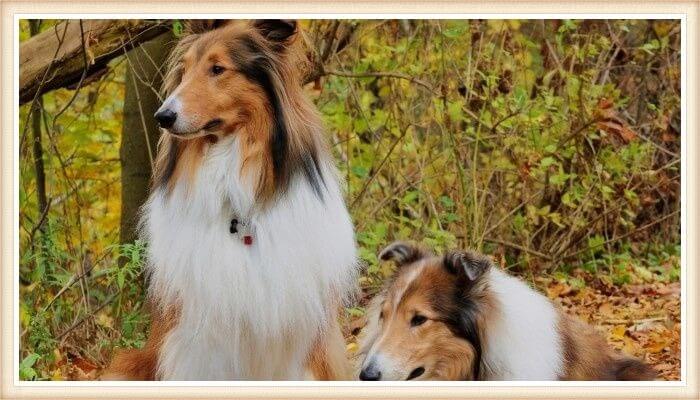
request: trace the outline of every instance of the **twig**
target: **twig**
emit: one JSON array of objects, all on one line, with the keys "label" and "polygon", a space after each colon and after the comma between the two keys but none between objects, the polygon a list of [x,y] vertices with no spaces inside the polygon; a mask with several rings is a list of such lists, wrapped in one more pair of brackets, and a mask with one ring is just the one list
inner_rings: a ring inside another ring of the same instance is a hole
[{"label": "twig", "polygon": [[632,324],[637,325],[642,323],[649,322],[663,321],[668,318],[664,316],[665,317],[660,317],[640,319],[635,320],[631,319],[607,319],[600,322],[607,324],[619,325],[622,324]]},{"label": "twig", "polygon": [[595,117],[587,122],[570,134],[559,141],[558,146],[558,147],[562,147],[565,144],[570,140],[576,136],[581,132],[598,121]]},{"label": "twig", "polygon": [[519,109],[507,115],[499,120],[494,124],[490,127],[491,131],[495,134],[496,133],[496,129],[500,124],[513,117],[521,113],[522,109]]},{"label": "twig", "polygon": [[33,243],[33,239],[37,231],[42,227],[44,223],[47,218],[50,207],[52,203],[52,199],[48,197],[46,206],[42,212],[42,213],[38,222],[32,229],[30,233],[29,238],[30,243]]},{"label": "twig", "polygon": [[123,43],[122,47],[124,50],[124,54],[127,61],[132,72],[131,76],[133,85],[134,93],[136,97],[141,122],[148,154],[151,170],[153,170],[154,166],[154,158],[153,153],[150,142],[148,132],[148,127],[145,119],[144,112],[142,107],[139,89],[136,80],[137,79],[133,76],[137,73],[134,66],[131,61]]},{"label": "twig", "polygon": [[615,49],[613,53],[609,59],[607,65],[603,70],[599,80],[598,79],[599,85],[603,85],[607,82],[612,64],[615,60],[617,56],[622,48],[623,44],[619,39],[619,37],[615,34],[614,34],[610,25],[609,21],[606,20],[606,25],[615,45]]},{"label": "twig", "polygon": [[402,73],[394,72],[375,72],[355,73],[351,73],[334,70],[325,70],[325,74],[344,77],[353,78],[365,78],[369,77],[386,78],[393,78],[406,80],[419,85],[423,87],[432,93],[436,93],[435,92],[434,88],[427,83],[417,78]]},{"label": "twig", "polygon": [[[164,101],[161,94],[157,87],[154,87],[154,77],[147,81],[136,71],[127,55],[127,60],[131,67],[134,77],[140,81],[145,86],[152,91],[161,102]],[[143,43],[135,47],[132,48],[134,52],[141,50],[142,54],[147,58],[155,69],[156,76],[155,79],[160,78],[161,82],[164,78],[163,74],[161,70],[166,66],[158,66],[148,52],[144,47]],[[136,60],[139,64],[140,70],[143,72],[145,68],[137,56]],[[134,42],[134,39],[129,31],[127,30],[129,42]],[[126,57],[127,49],[126,51],[127,44],[122,41],[122,46]]]},{"label": "twig", "polygon": [[89,268],[83,269],[80,274],[74,273],[69,280],[59,291],[47,304],[43,309],[44,312],[64,293],[74,284],[87,275],[90,274],[93,269],[111,253],[107,252],[104,252],[101,257],[100,257],[91,264]]},{"label": "twig", "polygon": [[83,60],[83,71],[72,96],[66,104],[54,115],[52,125],[53,131],[56,131],[56,124],[59,117],[70,107],[77,97],[84,81],[87,76],[88,71],[89,67],[87,57],[87,52],[84,34],[83,21],[81,18],[79,21],[82,48]]},{"label": "twig", "polygon": [[637,131],[636,130],[636,135],[649,143],[657,149],[662,152],[672,157],[678,158],[681,156],[677,153],[675,153],[669,150],[658,144],[648,137]]},{"label": "twig", "polygon": [[[373,127],[369,119],[365,113],[363,107],[362,109],[362,104],[357,94],[353,85],[348,81],[348,86],[350,90],[351,94],[357,105],[358,111],[359,109],[360,114],[367,124],[368,129],[371,131],[373,137],[379,142],[379,138],[376,131]],[[335,55],[336,61],[340,62],[339,58]]]},{"label": "twig", "polygon": [[359,193],[355,198],[349,207],[352,211],[355,207],[363,197],[367,189],[371,183],[377,176],[397,145],[405,136],[408,130],[409,129],[405,129],[400,137],[396,139],[374,172],[370,177],[365,183]]},{"label": "twig", "polygon": [[499,221],[492,225],[487,229],[485,231],[482,238],[488,235],[492,232],[516,212],[529,203],[533,199],[538,195],[542,194],[542,190],[539,190],[528,197],[525,201],[521,202],[518,206],[514,208],[500,219]]},{"label": "twig", "polygon": [[328,60],[334,45],[337,32],[340,25],[340,20],[335,20],[331,32],[327,35],[326,39],[328,39],[325,48],[321,57],[321,63],[323,64]]},{"label": "twig", "polygon": [[550,40],[545,40],[546,45],[556,64],[560,73],[565,70],[550,42],[548,41]]},{"label": "twig", "polygon": [[556,259],[557,263],[585,252],[591,250],[604,246],[610,243],[615,242],[635,234],[641,231],[645,230],[670,218],[680,213],[680,210],[677,210],[669,214],[623,235],[618,236],[608,240],[592,248],[588,248],[582,249],[560,257]]},{"label": "twig", "polygon": [[32,100],[30,108],[28,110],[22,134],[20,140],[20,148],[22,148],[29,123],[30,118],[38,100],[40,98],[41,90],[47,81],[48,75],[57,60],[58,54],[64,42],[68,26],[68,22],[65,22],[64,28],[62,36],[59,39],[58,32],[58,25],[54,25],[54,32],[58,41],[58,44],[51,62],[45,71],[39,84],[36,92]]},{"label": "twig", "polygon": [[105,307],[110,303],[118,296],[119,292],[113,294],[99,306],[95,309],[94,309],[89,313],[79,320],[74,323],[68,328],[58,335],[55,339],[57,341],[61,340],[62,338],[84,323],[86,321],[94,316],[98,312]]},{"label": "twig", "polygon": [[551,262],[552,257],[548,255],[532,249],[513,243],[493,238],[487,238],[483,239],[488,242],[499,244],[519,250],[536,256]]}]

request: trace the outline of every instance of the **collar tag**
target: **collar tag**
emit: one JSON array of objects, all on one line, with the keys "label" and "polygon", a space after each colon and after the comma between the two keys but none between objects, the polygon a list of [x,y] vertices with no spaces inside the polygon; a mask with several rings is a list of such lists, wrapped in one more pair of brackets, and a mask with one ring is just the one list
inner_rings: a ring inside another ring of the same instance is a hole
[{"label": "collar tag", "polygon": [[236,217],[233,217],[230,223],[229,232],[242,238],[243,244],[247,246],[252,246],[253,242],[253,237],[251,224],[243,222]]}]

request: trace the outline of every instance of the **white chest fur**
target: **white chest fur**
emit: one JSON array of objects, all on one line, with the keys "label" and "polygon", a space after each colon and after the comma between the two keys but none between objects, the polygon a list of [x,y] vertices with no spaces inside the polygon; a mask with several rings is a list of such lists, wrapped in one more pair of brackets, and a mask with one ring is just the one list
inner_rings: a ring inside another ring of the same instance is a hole
[{"label": "white chest fur", "polygon": [[[144,208],[144,231],[149,244],[149,267],[151,287],[166,304],[181,304],[180,322],[166,338],[162,348],[158,371],[160,378],[170,380],[303,379],[305,359],[319,331],[323,329],[331,307],[354,286],[356,268],[355,248],[352,224],[341,195],[334,168],[328,162],[324,167],[325,186],[322,201],[317,197],[310,185],[300,179],[293,182],[285,195],[263,211],[255,211],[253,186],[248,177],[240,175],[240,159],[236,139],[231,137],[209,147],[189,189],[185,183],[178,183],[169,195],[163,190],[155,191]],[[247,247],[239,237],[228,232],[233,214],[246,216],[255,233],[253,244]]]}]

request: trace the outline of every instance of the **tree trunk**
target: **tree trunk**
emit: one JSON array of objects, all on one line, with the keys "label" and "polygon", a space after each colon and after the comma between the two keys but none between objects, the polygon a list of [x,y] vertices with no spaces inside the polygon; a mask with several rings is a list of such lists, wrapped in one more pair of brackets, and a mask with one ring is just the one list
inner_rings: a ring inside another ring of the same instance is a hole
[{"label": "tree trunk", "polygon": [[[42,135],[41,122],[43,110],[43,97],[39,96],[32,112],[32,127],[33,143],[32,148],[35,170],[38,215],[37,219],[39,226],[39,231],[44,232],[41,215],[46,212],[48,208],[46,191],[44,162],[43,158]],[[30,33],[32,37],[36,36],[40,31],[41,20],[30,20]]]},{"label": "tree trunk", "polygon": [[174,41],[172,33],[166,33],[129,52],[127,56],[127,71],[125,79],[125,95],[123,113],[122,140],[120,149],[122,194],[121,209],[120,243],[131,243],[137,238],[136,229],[139,209],[147,198],[158,139],[160,133],[153,116],[161,102],[157,94],[162,83],[162,76],[165,72],[165,62]]}]

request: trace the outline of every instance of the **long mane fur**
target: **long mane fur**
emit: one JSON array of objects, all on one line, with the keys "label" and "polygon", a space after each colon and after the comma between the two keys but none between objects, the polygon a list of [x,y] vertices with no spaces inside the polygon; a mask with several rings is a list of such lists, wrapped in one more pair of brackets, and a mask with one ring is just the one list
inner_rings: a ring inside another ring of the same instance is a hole
[{"label": "long mane fur", "polygon": [[[265,127],[265,123],[252,118],[242,129],[250,130],[255,135],[262,135],[267,142],[266,150],[259,155],[262,166],[256,180],[257,199],[262,204],[274,199],[285,192],[296,175],[301,175],[312,187],[318,196],[322,198],[322,186],[325,185],[321,165],[326,160],[328,152],[327,145],[322,138],[323,126],[317,110],[303,92],[301,71],[306,71],[306,61],[300,39],[281,50],[269,42],[256,30],[249,27],[242,40],[254,56],[248,58],[250,78],[265,89],[269,104],[268,110],[272,123]],[[179,159],[187,146],[200,146],[205,139],[183,140],[164,132],[160,137],[154,171],[153,188],[174,184],[172,180]],[[219,23],[206,21],[188,26],[185,36],[180,39],[170,54],[161,93],[166,97],[174,91],[181,81],[183,73],[182,60],[184,55],[200,36],[213,29],[220,27]],[[250,160],[244,160],[241,173],[245,170]]]},{"label": "long mane fur", "polygon": [[[338,305],[353,294],[357,267],[352,223],[343,199],[340,180],[325,143],[321,121],[312,103],[305,97],[301,86],[303,55],[299,39],[278,48],[260,28],[236,21],[221,28],[222,37],[212,32],[210,37],[225,45],[238,72],[251,82],[235,77],[247,87],[232,100],[256,100],[240,105],[242,113],[254,108],[256,114],[230,124],[231,128],[213,139],[210,135],[186,139],[164,132],[160,140],[151,195],[143,210],[141,234],[148,243],[148,264],[149,294],[158,312],[165,313],[170,307],[177,308],[177,321],[158,344],[157,379],[302,379],[305,363],[315,351],[317,360],[344,359],[342,340],[331,338],[341,334],[335,323]],[[192,31],[179,40],[169,59],[163,90],[167,96],[177,90],[183,78],[183,57],[193,46],[210,45],[204,38],[212,24]],[[252,230],[253,243],[244,243],[240,234],[228,231],[232,216],[241,217]],[[327,357],[323,352],[341,355]]]}]

